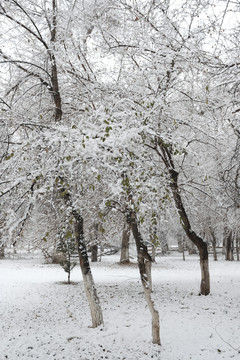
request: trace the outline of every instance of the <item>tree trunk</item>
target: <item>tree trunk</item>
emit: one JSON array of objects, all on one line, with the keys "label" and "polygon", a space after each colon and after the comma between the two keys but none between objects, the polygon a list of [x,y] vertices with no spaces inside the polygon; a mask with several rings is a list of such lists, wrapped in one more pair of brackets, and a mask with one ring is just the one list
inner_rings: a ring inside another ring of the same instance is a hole
[{"label": "tree trunk", "polygon": [[0,241],[0,259],[5,257],[5,248],[4,244]]},{"label": "tree trunk", "polygon": [[91,261],[93,262],[97,262],[98,258],[98,245],[96,244],[94,245],[92,245],[91,248]]},{"label": "tree trunk", "polygon": [[213,252],[214,260],[215,261],[219,260],[217,258],[217,254],[216,247],[217,243],[215,235],[213,231],[213,230],[210,229],[211,239],[212,244],[213,248]]},{"label": "tree trunk", "polygon": [[129,259],[129,246],[130,232],[130,228],[129,224],[127,220],[124,221],[124,226],[122,234],[122,246],[121,250],[120,263],[123,264],[127,264],[130,262]]},{"label": "tree trunk", "polygon": [[62,116],[62,105],[60,93],[59,89],[58,78],[58,72],[57,67],[56,60],[54,56],[51,56],[53,64],[52,65],[52,72],[51,77],[53,93],[52,92],[55,108],[55,116],[54,114],[55,120],[56,122],[61,120]]},{"label": "tree trunk", "polygon": [[91,314],[92,320],[92,327],[94,328],[103,324],[103,317],[99,299],[97,293],[91,271],[86,247],[85,242],[83,228],[83,220],[76,210],[73,210],[73,215],[75,219],[75,233],[78,251],[80,266],[82,273],[84,284],[86,294],[90,307]]},{"label": "tree trunk", "polygon": [[172,156],[172,150],[170,144],[166,144],[161,138],[157,138],[157,144],[155,149],[161,158],[167,168],[170,179],[170,186],[177,211],[180,218],[181,225],[187,236],[198,249],[200,254],[200,258],[201,276],[202,276],[200,290],[201,295],[208,295],[210,292],[210,281],[208,261],[208,252],[207,245],[200,236],[197,235],[191,228],[190,222],[187,215],[181,196],[179,189],[178,182],[178,177],[179,173],[175,170],[173,161]]},{"label": "tree trunk", "polygon": [[52,0],[52,7],[53,11],[52,22],[51,37],[52,49],[49,54],[50,59],[51,63],[51,74],[52,92],[55,108],[55,121],[60,121],[62,116],[62,103],[59,88],[58,76],[58,72],[55,54],[54,53],[54,47],[56,42],[56,38],[57,16],[57,7],[56,0]]},{"label": "tree trunk", "polygon": [[90,245],[91,257],[91,261],[93,262],[97,262],[98,260],[98,242],[99,244],[98,237],[98,223],[94,223],[94,225],[92,227],[93,230],[90,235],[91,242],[90,240],[91,247]]},{"label": "tree trunk", "polygon": [[71,256],[69,252],[68,255],[68,284],[72,283],[71,282],[71,277],[70,279],[71,275]]},{"label": "tree trunk", "polygon": [[237,261],[240,261],[239,254],[239,236],[237,232],[236,237],[236,251]]},{"label": "tree trunk", "polygon": [[155,307],[154,303],[151,297],[152,286],[151,273],[151,264],[152,260],[150,254],[149,256],[147,248],[144,243],[140,233],[138,229],[138,225],[137,223],[135,211],[131,211],[128,216],[130,227],[132,231],[136,244],[137,251],[138,255],[138,264],[141,280],[143,287],[145,296],[152,318],[152,340],[153,344],[161,345],[160,338],[159,314]]},{"label": "tree trunk", "polygon": [[170,185],[172,192],[176,208],[180,217],[181,224],[186,234],[195,246],[196,245],[199,251],[200,257],[201,277],[200,294],[204,295],[208,295],[210,292],[210,280],[208,260],[208,251],[206,242],[191,229],[191,226],[183,204],[180,193],[178,187],[178,173],[173,169],[169,169],[169,173],[171,177],[171,181]]},{"label": "tree trunk", "polygon": [[183,235],[182,237],[182,251],[183,261],[187,260],[185,258],[185,240]]},{"label": "tree trunk", "polygon": [[225,255],[226,255],[226,241],[225,234],[223,235],[222,246],[222,254]]},{"label": "tree trunk", "polygon": [[217,256],[216,243],[217,242],[213,243],[213,251],[214,261],[217,261],[218,260]]},{"label": "tree trunk", "polygon": [[199,247],[200,261],[201,273],[201,277],[200,294],[204,295],[208,295],[210,292],[210,286],[209,269],[208,254],[207,245],[205,242]]},{"label": "tree trunk", "polygon": [[[92,327],[94,328],[103,324],[103,317],[99,299],[94,282],[92,275],[88,257],[87,250],[85,242],[83,224],[83,219],[81,215],[74,209],[69,191],[62,187],[59,190],[61,195],[66,203],[67,207],[71,209],[71,212],[75,220],[74,227],[75,236],[79,258],[80,264],[84,285],[86,295],[89,303],[92,321]],[[60,178],[61,184],[64,180]]]},{"label": "tree trunk", "polygon": [[177,238],[178,248],[178,252],[182,253],[183,251],[183,238],[185,237],[182,236],[177,234]]},{"label": "tree trunk", "polygon": [[229,231],[228,234],[225,239],[226,245],[226,247],[225,260],[229,261],[233,261],[234,260],[233,251],[233,240],[232,231]]}]

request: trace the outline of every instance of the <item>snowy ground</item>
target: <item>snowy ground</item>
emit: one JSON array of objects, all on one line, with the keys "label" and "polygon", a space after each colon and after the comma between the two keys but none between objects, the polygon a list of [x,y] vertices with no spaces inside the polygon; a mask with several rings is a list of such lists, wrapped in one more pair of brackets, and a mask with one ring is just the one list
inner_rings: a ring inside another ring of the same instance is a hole
[{"label": "snowy ground", "polygon": [[59,265],[46,265],[40,259],[0,260],[0,360],[34,359],[47,360],[98,360],[102,359],[117,360],[142,360],[146,359],[179,360],[201,359],[208,360],[240,358],[240,262],[211,261],[211,296],[198,296],[200,270],[198,260],[195,256],[188,256],[184,263],[178,255],[165,257],[157,258],[157,264],[153,265],[154,300],[161,317],[161,347],[151,344],[151,325],[150,314],[143,296],[137,267],[133,265],[129,267],[117,265],[118,257],[114,256],[104,257],[102,262],[91,266],[101,301],[105,323],[103,328],[91,329],[90,315],[84,292],[79,268],[75,268],[72,275],[73,285],[65,285],[66,275]]}]

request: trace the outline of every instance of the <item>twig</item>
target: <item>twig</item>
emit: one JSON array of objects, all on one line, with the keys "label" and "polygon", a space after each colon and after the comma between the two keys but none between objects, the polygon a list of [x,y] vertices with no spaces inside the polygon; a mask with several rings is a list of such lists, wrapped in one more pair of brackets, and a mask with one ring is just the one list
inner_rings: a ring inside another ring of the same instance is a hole
[{"label": "twig", "polygon": [[221,335],[219,333],[216,328],[216,326],[214,329],[219,337],[220,337],[223,342],[231,347],[231,348],[239,353],[240,353],[240,346],[237,348],[233,347],[229,342],[225,341]]}]

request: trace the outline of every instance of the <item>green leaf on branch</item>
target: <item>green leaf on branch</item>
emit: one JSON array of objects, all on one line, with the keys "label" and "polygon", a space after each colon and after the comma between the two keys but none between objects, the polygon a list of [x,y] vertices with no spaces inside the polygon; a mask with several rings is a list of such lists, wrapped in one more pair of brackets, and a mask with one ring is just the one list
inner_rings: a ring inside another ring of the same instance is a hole
[{"label": "green leaf on branch", "polygon": [[66,236],[65,234],[66,239],[70,239],[74,236],[73,235],[71,231],[67,231]]},{"label": "green leaf on branch", "polygon": [[9,160],[14,156],[14,152],[12,152],[12,153],[6,156],[5,159],[5,160]]}]

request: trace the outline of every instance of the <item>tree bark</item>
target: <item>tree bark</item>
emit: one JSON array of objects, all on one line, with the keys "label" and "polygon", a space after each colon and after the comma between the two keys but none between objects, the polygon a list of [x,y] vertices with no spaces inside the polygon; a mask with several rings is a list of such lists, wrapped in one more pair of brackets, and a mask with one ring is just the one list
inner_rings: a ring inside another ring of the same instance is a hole
[{"label": "tree bark", "polygon": [[185,232],[188,237],[198,248],[200,257],[201,277],[200,293],[203,295],[208,295],[210,292],[210,280],[208,260],[208,251],[206,242],[191,229],[191,226],[186,212],[182,201],[178,186],[178,173],[173,169],[169,169],[169,173],[171,177],[171,181],[170,185],[172,192],[176,208],[180,217],[181,224]]},{"label": "tree bark", "polygon": [[226,255],[226,241],[225,234],[223,235],[222,246],[222,254],[225,255]]},{"label": "tree bark", "polygon": [[168,171],[170,179],[170,186],[174,201],[178,214],[180,218],[181,225],[187,236],[198,249],[199,251],[200,257],[201,277],[200,294],[204,295],[208,295],[210,292],[210,280],[208,260],[208,251],[206,242],[192,230],[181,196],[179,189],[178,182],[178,177],[179,173],[175,170],[171,151],[171,145],[163,143],[162,139],[158,138],[157,143],[160,149],[160,152],[157,147],[155,149],[158,153],[163,161]]},{"label": "tree bark", "polygon": [[0,241],[0,259],[5,257],[5,248],[4,244]]},{"label": "tree bark", "polygon": [[98,258],[98,246],[99,245],[95,244],[93,245],[92,245],[90,249],[91,249],[91,262],[97,262]]},{"label": "tree bark", "polygon": [[236,251],[237,261],[240,261],[239,254],[239,236],[237,231],[236,236]]},{"label": "tree bark", "polygon": [[73,209],[72,213],[75,219],[75,232],[76,240],[78,251],[80,266],[82,273],[84,284],[86,294],[90,307],[91,314],[92,320],[92,327],[94,328],[100,326],[103,322],[103,317],[99,299],[94,282],[91,271],[86,247],[85,243],[83,227],[83,219],[77,211]]},{"label": "tree bark", "polygon": [[185,243],[184,236],[182,236],[182,251],[183,261],[187,260],[185,258]]},{"label": "tree bark", "polygon": [[49,51],[49,55],[51,63],[51,74],[52,90],[52,94],[54,102],[55,108],[55,121],[60,121],[62,117],[62,103],[60,94],[58,76],[58,72],[56,58],[54,52],[54,48],[56,41],[56,37],[57,15],[57,7],[56,0],[52,0],[52,7],[53,11],[52,22],[51,37],[51,41],[53,49]]},{"label": "tree bark", "polygon": [[129,247],[130,231],[130,227],[128,222],[126,218],[124,221],[124,226],[122,234],[122,245],[121,250],[120,263],[123,264],[127,264],[130,262],[129,259]]},{"label": "tree bark", "polygon": [[142,237],[139,231],[135,211],[130,211],[128,218],[129,222],[135,241],[137,250],[138,258],[138,264],[140,275],[141,280],[143,287],[145,296],[152,318],[152,340],[153,344],[161,345],[160,338],[159,314],[155,307],[154,303],[151,297],[152,288],[151,269],[151,264],[152,260],[149,254],[146,246],[143,241]]},{"label": "tree bark", "polygon": [[60,121],[62,117],[62,103],[59,88],[58,77],[58,73],[56,61],[55,56],[52,55],[51,57],[52,61],[52,72],[51,76],[52,86],[52,92],[55,108],[55,116],[54,114],[55,120],[56,122]]},{"label": "tree bark", "polygon": [[213,252],[214,260],[215,261],[219,260],[217,258],[217,252],[216,247],[217,243],[215,235],[213,230],[211,229],[210,228],[211,240],[213,248]]},{"label": "tree bark", "polygon": [[226,244],[226,247],[225,260],[229,261],[233,261],[234,260],[233,251],[233,240],[232,231],[230,230],[227,235],[225,240]]},{"label": "tree bark", "polygon": [[[84,284],[85,292],[89,303],[92,321],[92,327],[94,328],[99,326],[103,324],[103,317],[99,299],[97,293],[90,266],[84,237],[83,218],[76,209],[74,209],[69,191],[62,186],[60,190],[60,194],[63,198],[66,204],[70,209],[75,221],[74,226],[75,237],[76,241],[81,270]],[[62,178],[60,182],[63,182]]]},{"label": "tree bark", "polygon": [[91,261],[93,262],[97,262],[98,260],[98,223],[94,223],[94,225],[92,227],[93,231],[91,233],[91,244],[90,248],[91,252]]},{"label": "tree bark", "polygon": [[208,295],[210,292],[210,280],[209,269],[208,252],[207,245],[204,241],[198,248],[199,249],[200,261],[201,273],[201,277],[200,294],[204,295]]}]

